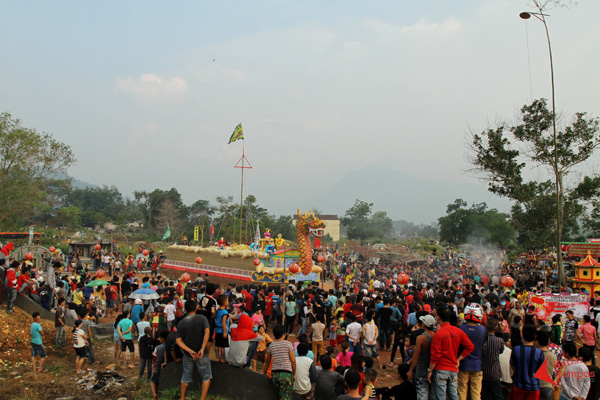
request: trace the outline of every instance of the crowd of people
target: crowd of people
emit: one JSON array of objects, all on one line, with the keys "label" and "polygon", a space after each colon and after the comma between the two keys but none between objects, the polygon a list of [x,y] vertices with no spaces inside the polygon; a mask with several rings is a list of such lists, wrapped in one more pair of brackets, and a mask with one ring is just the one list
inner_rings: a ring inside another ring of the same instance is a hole
[{"label": "crowd of people", "polygon": [[[327,290],[315,283],[301,282],[269,287],[252,284],[220,286],[201,274],[193,281],[173,280],[157,274],[140,277],[131,272],[115,274],[106,286],[87,286],[97,278],[83,271],[76,274],[56,274],[56,346],[65,347],[66,318],[74,319],[73,339],[76,354],[75,369],[80,372],[85,361],[94,362],[92,324],[99,319],[98,308],[104,308],[107,316],[114,314],[114,360],[127,368],[135,368],[138,359],[140,377],[147,376],[156,399],[161,371],[170,362],[182,362],[181,395],[182,400],[196,368],[202,381],[202,398],[206,398],[212,377],[211,360],[240,368],[251,368],[269,376],[281,399],[480,399],[598,399],[600,395],[600,370],[595,365],[595,351],[598,344],[598,293],[590,294],[592,305],[590,314],[578,319],[569,311],[546,322],[536,317],[529,295],[550,290],[532,274],[509,288],[499,284],[501,275],[510,271],[486,268],[456,260],[446,265],[400,265],[353,262],[343,258],[329,269],[334,286]],[[41,328],[34,313],[32,327],[32,359],[35,370],[44,371],[45,352],[41,343]],[[158,298],[152,300],[130,299],[129,295],[139,287],[155,291]],[[6,275],[18,290],[21,262],[12,263]],[[396,385],[378,378],[385,369],[386,376],[392,371]],[[403,272],[411,277],[408,284],[399,284],[398,279]],[[569,286],[566,291],[585,292]],[[544,367],[547,373],[540,378],[539,372]]]}]

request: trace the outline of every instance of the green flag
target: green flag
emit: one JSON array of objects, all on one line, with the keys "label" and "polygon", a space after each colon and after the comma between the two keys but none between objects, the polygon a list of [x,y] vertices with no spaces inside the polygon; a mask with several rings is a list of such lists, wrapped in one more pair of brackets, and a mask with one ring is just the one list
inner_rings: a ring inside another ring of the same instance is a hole
[{"label": "green flag", "polygon": [[165,240],[171,236],[171,233],[169,225],[167,225],[167,228],[162,239],[163,240]]},{"label": "green flag", "polygon": [[234,130],[232,134],[228,143],[229,144],[230,144],[240,139],[244,139],[242,124],[240,123]]}]

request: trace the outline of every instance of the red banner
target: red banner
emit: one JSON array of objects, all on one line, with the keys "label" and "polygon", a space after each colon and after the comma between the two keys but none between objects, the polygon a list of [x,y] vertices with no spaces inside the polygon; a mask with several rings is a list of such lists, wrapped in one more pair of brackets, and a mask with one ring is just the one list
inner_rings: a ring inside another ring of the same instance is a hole
[{"label": "red banner", "polygon": [[587,257],[589,251],[591,256],[595,258],[600,257],[600,243],[581,243],[579,244],[571,244],[567,246],[567,252],[570,257]]},{"label": "red banner", "polygon": [[584,315],[588,315],[590,306],[588,296],[587,294],[570,295],[566,293],[560,294],[543,293],[542,295],[530,296],[530,304],[536,307],[535,313],[537,317],[547,322],[550,322],[552,317],[557,314],[561,314],[564,319],[566,310],[572,310],[576,319],[582,319]]}]

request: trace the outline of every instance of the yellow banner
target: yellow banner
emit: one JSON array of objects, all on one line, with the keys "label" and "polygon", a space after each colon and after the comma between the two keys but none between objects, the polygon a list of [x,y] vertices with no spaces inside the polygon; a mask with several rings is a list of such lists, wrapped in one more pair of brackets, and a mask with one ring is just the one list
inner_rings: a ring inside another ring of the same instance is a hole
[{"label": "yellow banner", "polygon": [[199,238],[199,228],[200,227],[196,226],[194,228],[194,242],[198,242]]}]

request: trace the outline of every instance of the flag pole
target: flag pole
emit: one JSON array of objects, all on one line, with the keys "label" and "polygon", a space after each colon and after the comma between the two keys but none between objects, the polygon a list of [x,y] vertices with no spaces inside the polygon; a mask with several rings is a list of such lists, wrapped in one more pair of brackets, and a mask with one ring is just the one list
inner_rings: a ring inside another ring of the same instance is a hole
[{"label": "flag pole", "polygon": [[243,207],[243,193],[244,171],[245,149],[245,141],[246,140],[242,139],[243,143],[242,163],[241,172],[241,186],[240,207],[240,239],[239,243],[241,246],[242,242],[242,229]]}]

